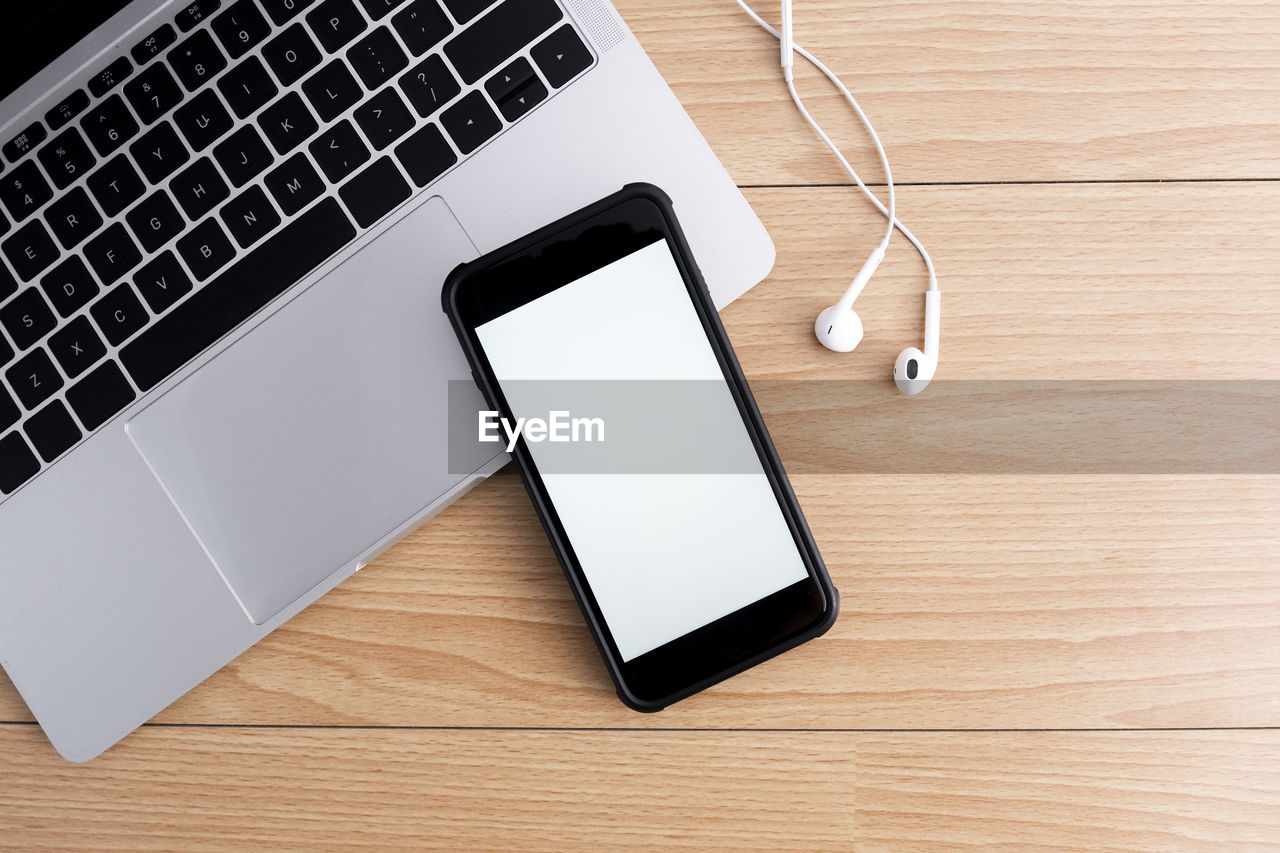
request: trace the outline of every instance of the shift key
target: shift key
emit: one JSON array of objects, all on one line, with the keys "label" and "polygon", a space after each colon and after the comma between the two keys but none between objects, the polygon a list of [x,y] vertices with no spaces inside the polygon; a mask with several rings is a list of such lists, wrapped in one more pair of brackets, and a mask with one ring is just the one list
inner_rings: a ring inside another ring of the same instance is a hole
[{"label": "shift key", "polygon": [[145,391],[154,387],[250,317],[338,251],[355,237],[355,228],[334,198],[322,201],[209,282],[169,314],[121,350],[121,360],[138,387]]},{"label": "shift key", "polygon": [[456,70],[467,84],[472,84],[507,62],[524,47],[561,20],[563,16],[559,6],[552,0],[505,0],[445,44],[444,51]]}]

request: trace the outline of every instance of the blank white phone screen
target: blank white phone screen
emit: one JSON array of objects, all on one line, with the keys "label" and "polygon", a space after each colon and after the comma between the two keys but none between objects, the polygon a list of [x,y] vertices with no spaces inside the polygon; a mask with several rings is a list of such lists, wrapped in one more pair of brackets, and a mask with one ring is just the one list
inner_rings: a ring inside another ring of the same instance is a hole
[{"label": "blank white phone screen", "polygon": [[[757,471],[739,474],[560,474],[539,472],[624,661],[631,660],[806,578],[808,573],[762,466]],[[723,406],[738,410],[666,241],[660,240],[478,327],[476,332],[499,382],[518,380],[719,380]],[[738,416],[738,435],[707,434],[706,442],[752,441]],[[545,444],[526,442],[536,466]]]}]

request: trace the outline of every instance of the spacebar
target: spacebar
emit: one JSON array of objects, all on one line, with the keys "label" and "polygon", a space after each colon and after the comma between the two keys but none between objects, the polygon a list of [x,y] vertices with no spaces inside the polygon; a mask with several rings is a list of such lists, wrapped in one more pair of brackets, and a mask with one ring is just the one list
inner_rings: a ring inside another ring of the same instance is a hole
[{"label": "spacebar", "polygon": [[126,370],[141,390],[146,391],[158,384],[285,291],[353,239],[356,231],[336,200],[329,197],[220,274],[120,352]]}]

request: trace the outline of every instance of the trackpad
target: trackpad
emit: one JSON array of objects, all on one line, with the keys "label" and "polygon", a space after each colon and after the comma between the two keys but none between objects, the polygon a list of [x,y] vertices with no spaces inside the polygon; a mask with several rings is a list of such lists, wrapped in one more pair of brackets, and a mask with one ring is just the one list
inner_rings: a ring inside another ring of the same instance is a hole
[{"label": "trackpad", "polygon": [[468,367],[440,305],[440,285],[453,266],[477,256],[473,245],[441,198],[428,201],[135,418],[127,427],[131,436],[251,619],[262,625],[310,589],[361,555],[466,477],[449,474],[447,447],[448,380],[469,377]]}]

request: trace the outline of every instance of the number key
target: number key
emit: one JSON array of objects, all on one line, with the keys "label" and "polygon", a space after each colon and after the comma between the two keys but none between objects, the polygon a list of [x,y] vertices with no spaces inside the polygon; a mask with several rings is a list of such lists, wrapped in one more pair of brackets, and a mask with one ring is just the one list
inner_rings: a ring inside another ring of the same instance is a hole
[{"label": "number key", "polygon": [[144,124],[150,125],[182,101],[183,95],[172,75],[164,65],[158,63],[148,67],[137,77],[125,85],[124,90],[125,95]]},{"label": "number key", "polygon": [[21,222],[40,208],[52,198],[52,190],[33,161],[28,160],[6,175],[0,176],[0,198],[16,222]]},{"label": "number key", "polygon": [[119,95],[113,95],[89,113],[82,123],[82,128],[100,156],[105,157],[109,155],[137,133],[139,128]]},{"label": "number key", "polygon": [[237,59],[262,41],[270,32],[270,26],[254,5],[253,0],[239,0],[224,13],[214,20],[212,27],[217,36],[232,59]]},{"label": "number key", "polygon": [[309,37],[301,24],[295,24],[267,44],[263,49],[263,55],[283,86],[289,86],[319,64],[321,56],[313,40]]},{"label": "number key", "polygon": [[169,63],[188,92],[197,90],[226,66],[226,60],[207,30],[201,30],[180,44],[168,54]]},{"label": "number key", "polygon": [[68,186],[88,171],[96,161],[78,130],[74,127],[68,129],[44,146],[37,155],[56,187],[60,189]]}]

